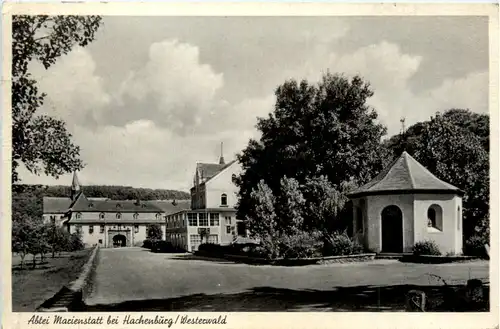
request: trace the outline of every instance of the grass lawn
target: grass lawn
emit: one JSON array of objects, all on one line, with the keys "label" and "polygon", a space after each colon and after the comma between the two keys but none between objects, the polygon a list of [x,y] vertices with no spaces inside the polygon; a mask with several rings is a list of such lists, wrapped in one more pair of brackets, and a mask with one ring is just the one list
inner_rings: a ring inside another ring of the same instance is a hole
[{"label": "grass lawn", "polygon": [[32,312],[46,300],[58,292],[61,288],[77,278],[83,265],[85,264],[91,252],[91,248],[79,251],[68,253],[63,253],[55,258],[51,258],[50,254],[45,259],[42,264],[38,258],[35,270],[31,268],[32,256],[26,256],[24,269],[19,269],[20,257],[13,254],[12,259],[12,304],[13,312]]}]

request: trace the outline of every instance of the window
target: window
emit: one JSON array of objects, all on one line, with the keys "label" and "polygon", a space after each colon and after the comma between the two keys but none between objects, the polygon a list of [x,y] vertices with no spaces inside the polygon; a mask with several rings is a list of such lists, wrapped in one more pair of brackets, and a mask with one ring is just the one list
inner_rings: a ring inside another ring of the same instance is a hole
[{"label": "window", "polygon": [[134,225],[134,232],[137,233],[139,232],[139,225]]},{"label": "window", "polygon": [[200,235],[196,234],[194,235],[190,235],[190,242],[192,250],[192,251],[196,251],[198,248],[199,244],[201,244],[201,239]]},{"label": "window", "polygon": [[51,224],[54,225],[55,225],[56,221],[56,216],[50,216]]},{"label": "window", "polygon": [[442,209],[439,205],[434,204],[430,206],[427,212],[427,221],[428,231],[430,232],[434,232],[443,231]]},{"label": "window", "polygon": [[219,226],[219,213],[210,213],[210,226]]},{"label": "window", "polygon": [[82,214],[79,212],[77,213],[76,214],[76,219],[81,219]]},{"label": "window", "polygon": [[101,240],[100,238],[98,241],[99,244],[102,244],[103,242],[102,238]]},{"label": "window", "polygon": [[93,208],[94,204],[93,203],[89,203],[88,207],[91,208]]},{"label": "window", "polygon": [[460,230],[461,228],[461,220],[462,222],[461,210],[460,206],[458,206],[457,211],[457,230]]},{"label": "window", "polygon": [[218,244],[218,235],[209,235],[207,241],[207,243]]},{"label": "window", "polygon": [[156,219],[159,220],[161,220],[161,213],[157,213],[156,215]]},{"label": "window", "polygon": [[93,225],[90,225],[89,228],[89,234],[93,234],[94,229]]},{"label": "window", "polygon": [[121,208],[121,204],[119,202],[117,205],[116,203],[116,208]]},{"label": "window", "polygon": [[116,215],[116,219],[121,219],[121,213],[117,213]]},{"label": "window", "polygon": [[227,225],[231,225],[231,216],[226,216],[225,219],[225,224]]},{"label": "window", "polygon": [[105,218],[105,214],[104,213],[100,213],[99,216],[100,219],[104,219]]},{"label": "window", "polygon": [[190,226],[198,226],[197,219],[197,213],[189,213],[187,214],[189,225]]},{"label": "window", "polygon": [[138,213],[134,213],[133,217],[135,221],[136,220],[137,220],[139,216],[139,214]]},{"label": "window", "polygon": [[231,226],[226,226],[226,234],[231,234]]},{"label": "window", "polygon": [[76,225],[75,227],[76,233],[80,234],[82,230],[82,229],[81,225]]},{"label": "window", "polygon": [[199,213],[199,226],[208,226],[209,223],[208,222],[207,214],[205,213]]},{"label": "window", "polygon": [[223,206],[227,206],[227,196],[225,193],[221,195],[221,205]]},{"label": "window", "polygon": [[105,226],[104,225],[100,225],[100,233],[104,233],[105,229]]}]

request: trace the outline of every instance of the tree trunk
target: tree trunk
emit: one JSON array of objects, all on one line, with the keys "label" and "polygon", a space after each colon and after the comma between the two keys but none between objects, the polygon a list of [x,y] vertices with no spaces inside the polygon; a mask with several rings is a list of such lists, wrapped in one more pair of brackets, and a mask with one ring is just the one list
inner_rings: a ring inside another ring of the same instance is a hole
[{"label": "tree trunk", "polygon": [[20,253],[21,260],[20,264],[20,268],[23,269],[24,263],[24,261],[26,254],[22,253]]},{"label": "tree trunk", "polygon": [[32,268],[35,269],[36,265],[36,254],[33,254],[32,264]]}]

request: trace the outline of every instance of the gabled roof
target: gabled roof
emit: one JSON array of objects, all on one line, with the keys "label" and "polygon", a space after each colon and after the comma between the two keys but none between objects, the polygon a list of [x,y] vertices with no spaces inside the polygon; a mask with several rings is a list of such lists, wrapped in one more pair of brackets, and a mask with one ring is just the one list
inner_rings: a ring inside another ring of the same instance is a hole
[{"label": "gabled roof", "polygon": [[390,192],[399,193],[426,193],[431,192],[463,194],[463,191],[456,187],[439,179],[406,152],[403,152],[401,156],[371,181],[348,195],[351,197],[376,194],[386,194]]},{"label": "gabled roof", "polygon": [[69,208],[72,202],[71,198],[67,197],[43,197],[43,213],[65,213]]},{"label": "gabled roof", "polygon": [[161,208],[152,203],[148,201],[141,201],[138,203],[134,200],[115,200],[93,201],[88,199],[81,193],[71,208],[73,212],[143,212],[163,212]]},{"label": "gabled roof", "polygon": [[[43,197],[43,213],[66,213],[69,209],[72,203],[71,198],[67,197]],[[100,198],[86,197],[90,201],[104,201],[109,199],[107,198]]]},{"label": "gabled roof", "polygon": [[216,176],[225,169],[232,165],[232,164],[236,162],[236,160],[234,160],[226,164],[203,163],[197,163],[197,167],[196,170],[198,171],[201,180],[204,180],[204,184],[205,183]]},{"label": "gabled roof", "polygon": [[150,203],[151,203],[161,209],[167,215],[175,213],[184,210],[190,209],[191,204],[191,200],[175,200],[175,205],[173,202],[174,200],[153,200],[151,201],[144,201]]}]

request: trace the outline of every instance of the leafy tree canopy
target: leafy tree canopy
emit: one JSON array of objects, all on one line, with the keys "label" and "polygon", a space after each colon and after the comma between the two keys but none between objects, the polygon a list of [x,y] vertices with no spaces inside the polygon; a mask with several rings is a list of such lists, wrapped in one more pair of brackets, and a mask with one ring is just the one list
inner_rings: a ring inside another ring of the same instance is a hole
[{"label": "leafy tree canopy", "polygon": [[68,53],[76,46],[84,47],[93,40],[102,18],[98,16],[70,16],[20,15],[13,16],[12,29],[12,114],[13,118],[12,129],[12,179],[14,183],[20,180],[18,173],[19,164],[23,163],[30,172],[36,174],[44,173],[56,177],[62,174],[83,168],[83,164],[79,157],[80,148],[74,145],[63,121],[44,115],[37,115],[36,111],[43,105],[45,94],[39,92],[36,81],[29,72],[29,64],[33,61],[38,61],[47,69],[56,62],[59,57]]},{"label": "leafy tree canopy", "polygon": [[[266,118],[259,118],[257,127],[261,134],[261,140],[251,140],[248,145],[238,157],[244,172],[234,180],[239,189],[238,217],[243,218],[256,216],[255,200],[250,193],[262,180],[279,200],[282,177],[293,178],[301,187],[309,181],[310,189],[309,196],[313,195],[315,189],[325,189],[331,194],[342,193],[348,185],[364,183],[383,168],[387,159],[380,140],[387,130],[376,121],[377,113],[366,104],[367,99],[373,95],[372,88],[358,75],[350,79],[342,75],[326,73],[318,84],[311,84],[303,79],[300,83],[294,80],[287,81],[275,90],[276,102],[274,111]],[[314,186],[317,179],[322,176],[329,186]],[[309,201],[305,201],[308,206],[315,208]],[[323,202],[324,207],[333,207]]]}]

